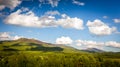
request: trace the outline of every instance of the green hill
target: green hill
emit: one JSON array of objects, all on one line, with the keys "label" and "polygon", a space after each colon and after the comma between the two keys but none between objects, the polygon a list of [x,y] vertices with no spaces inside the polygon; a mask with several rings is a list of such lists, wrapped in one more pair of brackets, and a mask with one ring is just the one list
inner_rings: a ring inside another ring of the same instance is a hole
[{"label": "green hill", "polygon": [[55,44],[47,43],[33,39],[22,38],[17,40],[11,41],[1,41],[0,44],[0,51],[50,51],[48,52],[52,51],[67,52],[80,52],[80,51],[74,48],[67,46]]}]

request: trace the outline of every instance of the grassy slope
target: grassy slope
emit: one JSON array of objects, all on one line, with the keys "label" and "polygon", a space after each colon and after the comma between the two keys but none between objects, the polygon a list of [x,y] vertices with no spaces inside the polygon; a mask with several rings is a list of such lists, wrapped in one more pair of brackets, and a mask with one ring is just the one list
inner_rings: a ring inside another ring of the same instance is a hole
[{"label": "grassy slope", "polygon": [[23,38],[18,40],[12,41],[6,41],[0,42],[0,51],[52,51],[67,52],[71,52],[69,53],[74,52],[80,52],[80,51],[74,48],[67,46],[61,45],[57,45],[43,42],[32,39],[27,39]]}]

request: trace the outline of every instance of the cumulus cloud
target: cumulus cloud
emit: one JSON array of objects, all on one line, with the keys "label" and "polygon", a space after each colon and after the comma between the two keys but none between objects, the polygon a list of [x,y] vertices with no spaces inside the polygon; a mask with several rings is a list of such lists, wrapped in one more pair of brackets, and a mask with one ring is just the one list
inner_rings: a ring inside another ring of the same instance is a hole
[{"label": "cumulus cloud", "polygon": [[11,38],[11,37],[8,32],[4,32],[0,33],[0,41],[3,40],[10,40]]},{"label": "cumulus cloud", "polygon": [[[20,10],[22,9],[18,10],[15,12],[10,14],[4,21],[6,24],[18,25],[19,26],[34,27],[41,27],[39,28],[44,27],[51,27],[52,25],[52,27],[56,26],[56,24],[54,20],[56,19],[52,16],[43,16],[39,18],[39,17],[35,15],[32,11],[28,11],[26,12],[25,10],[25,14],[20,14],[24,12],[24,10]],[[22,19],[22,20],[21,21],[21,19]]]},{"label": "cumulus cloud", "polygon": [[69,37],[65,37],[63,36],[61,37],[56,39],[56,44],[72,44],[73,40]]},{"label": "cumulus cloud", "polygon": [[69,37],[62,36],[62,37],[56,39],[56,44],[70,45],[76,44],[75,45],[79,47],[80,47],[80,49],[94,48],[104,49],[102,48],[104,47],[111,47],[120,48],[120,43],[115,41],[109,41],[103,42],[99,42],[91,40],[83,40],[77,39],[79,40],[74,40]]},{"label": "cumulus cloud", "polygon": [[9,40],[16,40],[20,38],[22,38],[22,36],[17,36],[19,35],[13,36],[12,35],[11,37],[10,32],[0,32],[0,41]]},{"label": "cumulus cloud", "polygon": [[[46,14],[40,17],[36,16],[33,12],[27,9],[20,9],[18,10],[17,11],[12,13],[7,17],[6,18],[4,21],[6,24],[18,25],[18,26],[33,27],[43,28],[48,27],[55,27],[60,26],[66,28],[72,28],[80,30],[84,29],[83,26],[83,20],[79,18],[76,17],[72,18],[64,14],[63,15],[59,15],[61,14],[57,11],[49,11],[45,13]],[[61,17],[63,18],[56,19],[55,15],[63,16]]]},{"label": "cumulus cloud", "polygon": [[77,1],[78,0],[73,0],[73,4],[80,5],[80,6],[84,6],[85,4],[85,3]]},{"label": "cumulus cloud", "polygon": [[102,47],[107,46],[113,47],[120,48],[120,43],[119,43],[115,41],[111,41],[103,42],[99,42],[88,40],[77,40],[75,41],[77,46],[81,47],[81,46],[85,47],[82,49],[91,48],[101,48],[102,50]]},{"label": "cumulus cloud", "polygon": [[106,42],[105,45],[108,46],[120,48],[120,43],[113,41],[108,41],[110,42]]},{"label": "cumulus cloud", "polygon": [[62,36],[62,37],[56,39],[56,44],[65,44],[63,45],[68,44],[68,45],[71,44],[76,44],[76,46],[81,47],[81,49],[94,48],[104,49],[102,48],[105,47],[105,46],[108,47],[110,46],[111,47],[120,48],[120,43],[115,41],[99,42],[90,40],[79,40],[81,39],[77,40],[73,40],[69,37]]},{"label": "cumulus cloud", "polygon": [[6,7],[11,9],[12,10],[20,4],[22,2],[19,0],[8,0],[10,1],[6,0],[0,0],[0,10],[2,10]]},{"label": "cumulus cloud", "polygon": [[60,0],[39,0],[40,4],[40,5],[45,4],[49,4],[53,7],[57,7]]},{"label": "cumulus cloud", "polygon": [[76,45],[79,46],[84,46],[83,50],[84,49],[89,48],[103,48],[101,47],[105,44],[102,42],[91,41],[83,40],[76,40]]},{"label": "cumulus cloud", "polygon": [[120,23],[120,19],[114,19],[112,20],[116,23]]},{"label": "cumulus cloud", "polygon": [[72,18],[71,18],[67,16],[67,18],[63,18],[58,20],[58,24],[61,26],[65,28],[74,28],[80,30],[84,29],[83,24],[83,20],[79,18],[76,17]]},{"label": "cumulus cloud", "polygon": [[88,21],[86,25],[87,25],[90,32],[91,33],[99,36],[108,35],[112,34],[113,33],[117,32],[117,28],[115,27],[110,27],[106,24],[100,20],[98,19],[94,20],[93,22],[89,21]]}]

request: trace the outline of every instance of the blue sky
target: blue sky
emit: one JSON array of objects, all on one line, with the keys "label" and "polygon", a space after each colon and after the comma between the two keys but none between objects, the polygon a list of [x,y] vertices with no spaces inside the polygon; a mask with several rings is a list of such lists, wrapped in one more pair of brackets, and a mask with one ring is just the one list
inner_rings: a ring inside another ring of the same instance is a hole
[{"label": "blue sky", "polygon": [[[75,47],[79,49],[93,48],[97,48],[108,51],[120,51],[120,7],[119,9],[120,3],[119,5],[120,1],[118,0],[8,0],[0,0],[0,40],[6,40],[11,39],[11,40],[20,38],[21,37],[31,38],[35,38],[39,40],[49,42],[51,43],[64,44]],[[9,39],[5,39],[6,36]]]}]

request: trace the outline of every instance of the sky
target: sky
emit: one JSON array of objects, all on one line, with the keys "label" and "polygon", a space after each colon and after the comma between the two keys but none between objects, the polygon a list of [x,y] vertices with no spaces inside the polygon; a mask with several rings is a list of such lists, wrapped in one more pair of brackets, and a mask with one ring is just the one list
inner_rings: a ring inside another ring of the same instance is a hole
[{"label": "sky", "polygon": [[59,44],[63,44],[65,45],[74,47],[78,49],[97,48],[102,50],[109,51],[120,52],[120,7],[119,9],[120,3],[119,5],[120,1],[118,0],[0,0],[0,41],[7,40],[15,40],[21,38],[32,38],[46,42],[50,43]]}]

